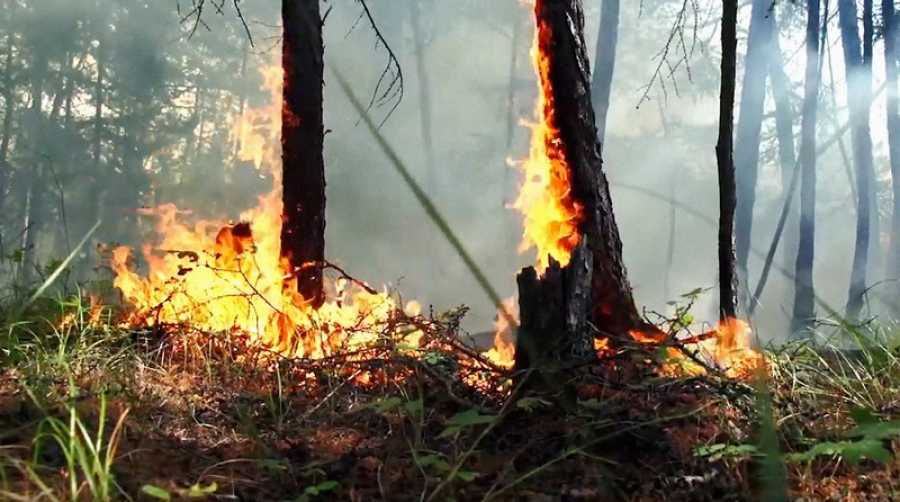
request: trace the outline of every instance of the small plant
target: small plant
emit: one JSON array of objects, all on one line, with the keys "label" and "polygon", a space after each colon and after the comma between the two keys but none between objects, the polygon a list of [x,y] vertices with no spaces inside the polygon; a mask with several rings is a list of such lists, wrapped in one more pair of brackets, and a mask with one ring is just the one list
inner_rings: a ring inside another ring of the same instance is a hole
[{"label": "small plant", "polygon": [[[108,438],[105,437],[108,407],[108,400],[105,394],[100,394],[100,406],[96,431],[90,431],[76,409],[75,402],[76,393],[72,389],[67,407],[67,420],[48,415],[41,423],[34,441],[34,453],[31,465],[27,467],[27,473],[30,480],[40,487],[46,487],[50,484],[40,478],[33,466],[38,465],[38,460],[47,440],[55,443],[64,456],[69,499],[73,502],[82,499],[85,492],[91,500],[108,501],[113,499],[114,490],[122,491],[115,482],[112,470],[128,411],[127,409],[119,416]],[[32,399],[38,402],[32,394]]]}]

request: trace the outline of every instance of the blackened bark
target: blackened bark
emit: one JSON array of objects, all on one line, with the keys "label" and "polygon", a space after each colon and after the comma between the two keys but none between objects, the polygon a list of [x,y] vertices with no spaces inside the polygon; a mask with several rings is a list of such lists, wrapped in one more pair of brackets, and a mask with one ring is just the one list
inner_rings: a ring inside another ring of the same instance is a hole
[{"label": "blackened bark", "polygon": [[723,9],[721,41],[723,50],[721,65],[721,80],[718,141],[716,147],[720,200],[718,246],[720,297],[720,319],[737,317],[737,306],[736,289],[737,285],[734,234],[736,199],[736,190],[735,167],[733,155],[733,119],[735,98],[737,30],[738,0],[723,0]]},{"label": "blackened bark", "polygon": [[807,0],[808,13],[806,35],[806,64],[801,132],[800,157],[801,180],[799,242],[795,271],[795,293],[792,326],[793,333],[799,333],[810,326],[815,316],[815,293],[813,279],[813,270],[815,243],[816,169],[816,130],[818,98],[820,82],[819,45],[820,6],[819,0]]},{"label": "blackened bark", "polygon": [[[533,267],[523,269],[517,277],[521,318],[518,332],[515,362],[517,368],[545,368],[556,365],[561,361],[581,361],[592,356],[592,336],[586,325],[591,306],[591,284],[592,256],[583,241],[574,251],[570,265],[563,268],[553,259],[541,277]],[[578,267],[572,267],[571,263],[577,263]]]},{"label": "blackened bark", "polygon": [[773,35],[773,17],[771,12],[772,4],[771,0],[753,0],[747,50],[741,94],[740,109],[734,148],[734,162],[738,195],[735,217],[735,250],[740,280],[747,284],[748,260],[750,251],[758,169],[761,128],[765,103],[767,67],[771,56],[771,47]]},{"label": "blackened bark", "polygon": [[323,64],[324,50],[319,0],[282,0],[283,48],[282,60],[284,76],[282,118],[283,200],[283,224],[281,236],[281,254],[288,259],[296,275],[298,291],[313,307],[320,307],[324,301],[322,269],[325,244],[325,181],[323,147],[324,143],[323,108]]},{"label": "blackened bark", "polygon": [[594,105],[597,134],[602,147],[605,143],[605,137],[613,76],[615,67],[620,13],[620,0],[603,0],[602,5],[595,59],[595,66],[591,89],[591,95]]},{"label": "blackened bark", "polygon": [[872,143],[869,124],[871,98],[871,30],[872,0],[864,0],[864,22],[866,26],[862,48],[857,23],[856,0],[840,0],[838,5],[842,44],[848,87],[848,101],[852,133],[853,157],[856,168],[857,198],[857,227],[853,262],[846,310],[848,318],[857,318],[863,305],[871,236],[871,192],[873,165]]},{"label": "blackened bark", "polygon": [[[583,35],[584,19],[580,0],[536,0],[535,15],[538,28],[546,38],[545,51],[550,54],[549,72],[558,124],[567,162],[571,169],[573,195],[583,206],[585,215],[580,228],[582,240],[573,253],[569,264],[560,270],[548,269],[544,277],[538,277],[533,269],[525,269],[520,276],[520,306],[523,320],[519,346],[524,353],[534,346],[565,348],[575,357],[585,351],[585,327],[588,320],[602,333],[622,333],[645,326],[635,306],[622,257],[622,246],[614,216],[607,179],[602,169],[602,161],[590,96],[590,69]],[[555,303],[541,302],[542,298],[559,298]],[[549,339],[533,344],[535,337]]]},{"label": "blackened bark", "polygon": [[[886,111],[890,164],[892,176],[893,200],[893,211],[890,246],[888,251],[887,274],[889,279],[900,280],[900,110],[898,106],[900,102],[897,89],[899,68],[898,63],[897,44],[898,40],[897,17],[893,0],[882,0],[882,7],[884,22],[884,28],[885,48],[884,52],[887,84],[887,92]],[[900,285],[895,284],[893,288],[895,298],[900,297]]]}]

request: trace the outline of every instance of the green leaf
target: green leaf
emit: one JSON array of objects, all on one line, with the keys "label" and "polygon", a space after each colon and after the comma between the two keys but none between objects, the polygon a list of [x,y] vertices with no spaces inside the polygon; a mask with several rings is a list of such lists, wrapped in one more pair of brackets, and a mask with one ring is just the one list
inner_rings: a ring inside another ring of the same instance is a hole
[{"label": "green leaf", "polygon": [[521,409],[528,412],[532,412],[537,409],[551,406],[550,402],[540,398],[534,397],[528,397],[520,399],[516,402],[516,406]]},{"label": "green leaf", "polygon": [[415,461],[418,466],[422,468],[432,468],[436,471],[442,473],[450,472],[451,468],[444,458],[439,455],[433,454],[418,456],[415,457]]},{"label": "green leaf", "polygon": [[848,432],[847,436],[853,438],[859,437],[866,439],[873,439],[880,440],[900,436],[900,420],[885,422],[868,422],[859,424]]},{"label": "green leaf", "polygon": [[857,441],[823,442],[817,444],[805,452],[791,454],[786,457],[788,461],[797,463],[802,462],[809,462],[820,456],[839,456],[851,464],[857,464],[863,457],[883,463],[891,462],[892,455],[883,445],[880,440],[867,438]]},{"label": "green leaf", "polygon": [[191,486],[183,495],[188,498],[205,498],[210,495],[214,494],[218,489],[217,483],[213,482],[210,485],[204,486],[198,483]]},{"label": "green leaf", "polygon": [[449,424],[461,427],[469,427],[477,425],[492,423],[497,417],[494,415],[481,415],[477,409],[470,409],[466,411],[458,413],[449,420]]},{"label": "green leaf", "polygon": [[712,463],[723,458],[740,458],[750,456],[756,456],[760,454],[756,445],[750,444],[745,444],[733,445],[721,443],[707,446],[702,446],[695,449],[695,455],[699,457],[707,457]]},{"label": "green leaf", "polygon": [[142,485],[141,492],[150,497],[160,500],[166,501],[170,501],[171,497],[170,493],[166,490],[160,487],[153,485]]},{"label": "green leaf", "polygon": [[416,399],[418,400],[409,401],[403,404],[403,407],[407,414],[413,417],[418,417],[422,415],[424,410],[424,404],[422,399]]},{"label": "green leaf", "polygon": [[694,299],[701,295],[704,291],[704,288],[700,287],[686,293],[679,295],[683,298]]},{"label": "green leaf", "polygon": [[467,471],[461,470],[456,473],[455,477],[460,480],[466,482],[470,482],[474,480],[478,475],[478,473],[471,471]]}]

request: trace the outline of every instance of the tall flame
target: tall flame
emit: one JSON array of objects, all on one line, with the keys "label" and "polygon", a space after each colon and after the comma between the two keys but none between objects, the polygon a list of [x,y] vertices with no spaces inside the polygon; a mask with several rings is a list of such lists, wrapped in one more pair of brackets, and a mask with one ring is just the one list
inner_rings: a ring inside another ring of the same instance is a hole
[{"label": "tall flame", "polygon": [[231,130],[237,156],[268,172],[274,182],[272,190],[259,198],[257,206],[240,213],[239,223],[201,219],[190,224],[183,221],[190,213],[170,204],[140,211],[156,220],[154,242],[143,245],[142,254],[149,270],[145,277],[132,270],[133,251],[126,246],[113,250],[111,262],[115,275],[114,284],[133,307],[132,321],[147,324],[188,324],[197,329],[209,331],[239,330],[261,344],[287,355],[303,357],[319,357],[375,339],[377,328],[397,306],[387,293],[373,293],[342,279],[327,285],[331,300],[318,309],[311,309],[294,289],[283,284],[291,269],[280,255],[280,238],[282,221],[280,143],[282,70],[279,63],[261,69],[265,88],[271,96],[269,104],[260,108],[250,108],[236,118]]},{"label": "tall flame", "polygon": [[[579,226],[583,216],[583,208],[574,198],[572,190],[572,173],[561,136],[554,100],[553,84],[550,76],[553,36],[551,27],[537,15],[538,22],[531,52],[532,61],[539,81],[539,94],[535,111],[536,123],[526,124],[531,130],[531,140],[528,158],[520,163],[524,178],[518,197],[512,206],[523,214],[524,235],[519,251],[523,252],[533,247],[537,249],[537,267],[543,271],[548,266],[550,256],[564,266],[568,264],[572,251],[580,241]],[[536,13],[540,11],[544,0],[535,0]]]}]

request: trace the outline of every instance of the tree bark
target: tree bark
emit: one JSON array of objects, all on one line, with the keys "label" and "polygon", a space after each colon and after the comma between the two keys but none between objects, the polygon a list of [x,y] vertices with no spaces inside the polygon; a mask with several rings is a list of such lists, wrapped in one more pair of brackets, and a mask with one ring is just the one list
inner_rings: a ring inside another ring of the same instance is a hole
[{"label": "tree bark", "polygon": [[[900,107],[900,99],[897,88],[899,72],[897,48],[898,36],[896,12],[893,0],[882,0],[882,8],[884,20],[884,28],[885,48],[884,52],[887,86],[886,112],[890,165],[892,174],[893,204],[892,221],[890,247],[888,251],[887,274],[889,279],[900,281]],[[895,283],[892,288],[895,298],[900,297],[900,284]],[[894,313],[900,315],[900,311]]]},{"label": "tree bark", "polygon": [[734,232],[736,200],[736,190],[735,167],[733,155],[733,130],[735,93],[737,45],[737,18],[738,4],[737,0],[723,0],[723,11],[721,37],[723,51],[721,65],[721,80],[718,140],[716,148],[720,199],[718,247],[720,294],[720,319],[737,318],[737,303],[736,290],[737,286]]},{"label": "tree bark", "polygon": [[591,95],[594,105],[597,134],[602,147],[605,143],[605,138],[612,83],[616,60],[616,53],[620,14],[620,0],[603,0],[602,5],[595,59],[595,67],[591,89]]},{"label": "tree bark", "polygon": [[[773,32],[772,0],[753,0],[747,50],[741,94],[740,108],[734,148],[734,160],[738,195],[735,217],[735,247],[738,275],[743,284],[748,285],[748,264],[755,203],[760,143],[760,135],[765,102],[767,67],[771,58],[771,48]],[[742,299],[746,300],[747,294],[741,294]]]},{"label": "tree bark", "polygon": [[[614,216],[608,183],[603,169],[590,94],[590,70],[583,33],[584,21],[581,0],[536,0],[534,13],[542,52],[549,55],[549,75],[560,136],[571,173],[573,196],[584,208],[584,217],[580,226],[581,240],[566,267],[551,266],[542,278],[531,268],[524,269],[519,278],[522,322],[518,346],[524,360],[533,362],[535,356],[527,353],[535,346],[565,348],[566,354],[575,358],[591,350],[586,345],[586,323],[590,320],[600,333],[622,333],[645,326],[635,306],[622,257],[622,246]],[[549,297],[557,300],[544,302]],[[543,340],[533,344],[535,338]]]},{"label": "tree bark", "polygon": [[282,0],[283,38],[282,62],[284,73],[282,120],[283,198],[283,223],[281,235],[281,253],[289,262],[295,274],[297,290],[316,309],[324,303],[322,267],[325,244],[325,197],[323,99],[324,48],[319,0]]},{"label": "tree bark", "polygon": [[[772,92],[775,109],[775,119],[778,144],[779,163],[781,167],[782,189],[782,196],[786,199],[794,195],[789,190],[795,170],[798,170],[794,132],[794,113],[791,102],[791,92],[789,86],[789,80],[784,70],[784,60],[779,41],[777,30],[778,23],[772,11],[774,31],[772,39],[772,52],[769,65],[769,76],[772,86]],[[784,270],[792,270],[797,256],[798,239],[797,232],[789,231],[784,237],[785,244],[782,248],[783,265]],[[787,220],[788,228],[796,229],[799,221],[799,212],[796,203],[788,206],[789,211]]]},{"label": "tree bark", "polygon": [[842,43],[848,87],[848,103],[852,126],[853,159],[856,166],[857,198],[857,224],[854,254],[846,311],[848,318],[853,319],[859,316],[863,306],[871,236],[871,189],[873,174],[873,160],[872,143],[869,123],[871,102],[871,36],[872,0],[864,0],[864,14],[863,19],[866,26],[863,35],[862,49],[857,24],[856,0],[840,0],[838,4]]},{"label": "tree bark", "polygon": [[2,133],[0,133],[0,208],[5,198],[11,170],[11,166],[8,163],[8,156],[12,133],[12,119],[15,108],[14,95],[12,84],[12,54],[13,38],[11,33],[7,33],[6,41],[4,83],[4,115],[2,129]]},{"label": "tree bark", "polygon": [[813,270],[815,243],[816,169],[816,130],[818,98],[820,83],[819,48],[820,0],[807,0],[808,13],[806,33],[806,63],[801,133],[800,157],[801,180],[799,242],[795,271],[795,293],[792,326],[793,333],[799,333],[810,326],[815,316],[815,293],[813,279]]}]

